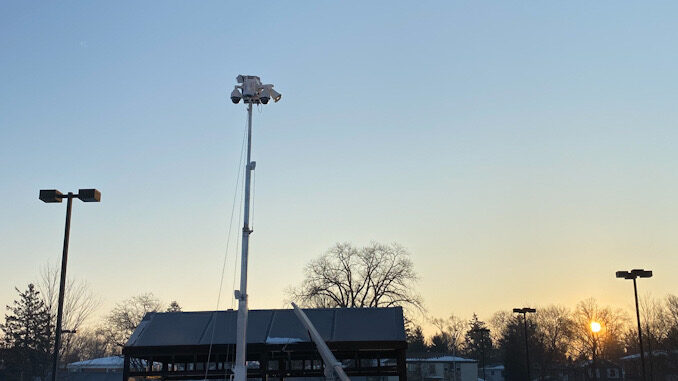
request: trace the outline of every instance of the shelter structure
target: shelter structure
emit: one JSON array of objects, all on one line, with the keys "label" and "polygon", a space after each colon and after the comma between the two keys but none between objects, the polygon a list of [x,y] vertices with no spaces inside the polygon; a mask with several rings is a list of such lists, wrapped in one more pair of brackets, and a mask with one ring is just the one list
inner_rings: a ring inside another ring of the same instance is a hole
[{"label": "shelter structure", "polygon": [[[148,313],[136,329],[123,349],[124,361],[123,380],[161,379],[165,380],[220,379],[231,375],[235,352],[237,311]],[[404,328],[403,312],[401,307],[384,308],[303,309],[349,377],[365,377],[369,376],[402,381],[407,380],[406,355],[407,344]],[[324,366],[320,356],[308,333],[291,309],[277,310],[249,310],[247,333],[247,378],[282,380],[291,377],[324,377]]]}]

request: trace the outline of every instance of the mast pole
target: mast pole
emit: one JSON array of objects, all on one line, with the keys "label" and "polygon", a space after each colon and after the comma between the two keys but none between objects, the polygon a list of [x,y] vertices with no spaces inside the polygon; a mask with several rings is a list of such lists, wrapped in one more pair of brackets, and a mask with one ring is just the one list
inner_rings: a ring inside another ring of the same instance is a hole
[{"label": "mast pole", "polygon": [[233,370],[234,372],[234,381],[246,381],[247,377],[246,358],[246,335],[248,315],[247,274],[249,241],[249,237],[252,232],[249,226],[250,220],[250,195],[251,173],[254,170],[256,163],[251,161],[252,121],[252,113],[253,105],[250,101],[248,105],[247,160],[245,171],[244,221],[243,225],[242,234],[241,273],[240,282],[240,289],[235,291],[235,296],[238,301],[237,329],[236,344],[236,356]]}]

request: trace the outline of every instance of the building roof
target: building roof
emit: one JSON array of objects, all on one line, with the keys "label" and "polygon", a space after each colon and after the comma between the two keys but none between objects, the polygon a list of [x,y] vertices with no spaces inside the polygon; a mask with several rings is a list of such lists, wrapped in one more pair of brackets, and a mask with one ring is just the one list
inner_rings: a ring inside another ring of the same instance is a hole
[{"label": "building roof", "polygon": [[[237,311],[229,311],[148,313],[127,342],[125,348],[210,345],[235,344],[236,334]],[[338,342],[405,342],[406,338],[404,330],[402,307],[390,308],[344,308],[322,309],[303,309],[325,341],[329,343]],[[250,310],[248,315],[247,336],[247,344],[272,344],[311,343],[310,337],[291,309],[277,310]]]},{"label": "building roof", "polygon": [[442,356],[424,357],[408,357],[406,362],[445,362],[443,363],[461,362],[476,363],[478,360],[469,359],[455,356],[447,355]]},{"label": "building roof", "polygon": [[122,356],[113,356],[109,357],[99,358],[70,363],[67,365],[67,369],[79,369],[83,368],[92,369],[122,369],[124,364],[124,360]]},{"label": "building roof", "polygon": [[[646,356],[658,357],[661,356],[665,357],[669,355],[669,352],[662,350],[656,350],[649,353],[645,353]],[[637,354],[633,354],[625,356],[620,358],[620,360],[624,361],[629,360],[638,360],[640,357],[640,353],[635,353]],[[672,352],[678,355],[678,350],[676,350]]]}]

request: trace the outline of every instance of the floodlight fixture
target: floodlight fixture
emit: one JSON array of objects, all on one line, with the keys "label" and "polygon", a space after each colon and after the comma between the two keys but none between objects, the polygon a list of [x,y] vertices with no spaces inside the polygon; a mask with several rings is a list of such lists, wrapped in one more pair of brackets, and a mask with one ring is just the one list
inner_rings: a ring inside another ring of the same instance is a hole
[{"label": "floodlight fixture", "polygon": [[86,202],[100,202],[101,198],[101,192],[96,189],[79,189],[77,196],[81,201]]},{"label": "floodlight fixture", "polygon": [[276,103],[281,99],[282,95],[273,89],[271,84],[271,88],[269,90],[272,98]]},{"label": "floodlight fixture", "polygon": [[61,203],[63,198],[63,194],[59,191],[54,189],[50,190],[40,190],[39,195],[39,199],[44,202],[47,203]]},{"label": "floodlight fixture", "polygon": [[633,275],[630,272],[626,271],[617,271],[615,274],[616,278],[625,279],[633,279]]},{"label": "floodlight fixture", "polygon": [[648,278],[652,277],[653,274],[651,270],[638,269],[634,269],[630,271],[631,274],[639,278]]}]

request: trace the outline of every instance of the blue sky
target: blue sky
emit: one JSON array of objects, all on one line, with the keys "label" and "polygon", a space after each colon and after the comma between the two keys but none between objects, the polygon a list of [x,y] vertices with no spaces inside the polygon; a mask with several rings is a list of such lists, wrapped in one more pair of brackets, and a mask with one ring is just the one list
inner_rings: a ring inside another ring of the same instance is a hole
[{"label": "blue sky", "polygon": [[[670,271],[678,265],[678,236],[676,95],[678,91],[675,2],[623,3],[612,1],[536,2],[495,1],[397,2],[95,2],[3,2],[0,9],[0,189],[6,200],[0,219],[0,306],[12,302],[14,286],[25,287],[46,261],[58,262],[62,243],[64,207],[37,201],[38,189],[96,187],[102,191],[102,204],[75,204],[69,274],[87,280],[104,301],[100,314],[121,299],[149,290],[190,310],[214,308],[245,120],[244,108],[227,100],[238,73],[257,75],[283,93],[283,100],[254,113],[254,158],[258,161],[250,274],[251,307],[283,307],[283,288],[300,281],[303,265],[336,242],[399,242],[411,251],[429,313],[437,316],[482,314],[524,303],[569,305],[592,295],[605,303],[631,307],[630,286],[613,279],[614,270],[639,267],[654,268],[656,275],[641,288],[657,296],[678,291]],[[233,265],[229,258],[225,293],[229,296]]]}]

